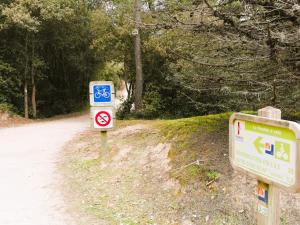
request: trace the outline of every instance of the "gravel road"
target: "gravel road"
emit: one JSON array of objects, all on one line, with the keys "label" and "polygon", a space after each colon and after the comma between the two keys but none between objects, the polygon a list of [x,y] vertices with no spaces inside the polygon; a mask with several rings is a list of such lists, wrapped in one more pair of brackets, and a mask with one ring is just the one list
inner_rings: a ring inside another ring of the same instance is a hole
[{"label": "gravel road", "polygon": [[36,123],[19,127],[0,129],[0,225],[71,225],[75,224],[68,215],[61,195],[58,189],[58,185],[61,179],[56,172],[56,165],[58,155],[64,144],[70,140],[78,133],[88,128],[89,124],[88,116],[77,117]]}]

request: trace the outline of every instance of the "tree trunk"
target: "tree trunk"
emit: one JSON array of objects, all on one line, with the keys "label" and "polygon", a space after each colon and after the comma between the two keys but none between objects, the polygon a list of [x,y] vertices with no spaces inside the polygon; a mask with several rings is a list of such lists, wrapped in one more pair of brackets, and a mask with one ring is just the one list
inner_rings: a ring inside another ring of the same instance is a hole
[{"label": "tree trunk", "polygon": [[141,15],[141,5],[140,0],[135,0],[135,7],[134,5],[135,11],[135,31],[136,31],[134,39],[135,45],[135,54],[136,72],[136,76],[135,95],[134,101],[135,103],[135,108],[136,112],[141,111],[143,105],[142,104],[143,84],[142,66],[141,57],[141,39],[140,35]]},{"label": "tree trunk", "polygon": [[[276,64],[278,64],[277,57],[276,44],[274,40],[271,35],[270,27],[269,24],[267,28],[268,30],[268,42],[267,42],[270,49],[270,53],[269,55],[270,61],[271,61]],[[272,84],[273,90],[272,96],[273,95],[271,99],[271,104],[274,106],[276,106],[277,100],[277,94],[276,77],[276,73],[274,73]]]},{"label": "tree trunk", "polygon": [[36,118],[37,117],[37,113],[36,98],[36,91],[35,78],[34,61],[34,57],[35,51],[34,53],[35,48],[34,43],[33,41],[32,48],[32,56],[31,73],[32,89],[32,94],[31,98],[32,102],[32,106],[33,118]]},{"label": "tree trunk", "polygon": [[28,67],[29,56],[28,55],[28,33],[26,33],[25,42],[25,62],[24,79],[24,115],[27,120],[29,118],[28,107],[28,85],[27,81]]},{"label": "tree trunk", "polygon": [[28,107],[28,86],[27,81],[25,78],[24,85],[24,115],[27,120],[29,118]]}]

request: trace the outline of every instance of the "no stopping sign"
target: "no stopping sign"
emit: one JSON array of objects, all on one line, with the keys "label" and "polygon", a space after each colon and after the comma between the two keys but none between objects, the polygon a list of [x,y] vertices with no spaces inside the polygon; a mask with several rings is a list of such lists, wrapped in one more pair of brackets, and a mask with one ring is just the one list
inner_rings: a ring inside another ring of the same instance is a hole
[{"label": "no stopping sign", "polygon": [[113,111],[110,109],[95,109],[93,113],[93,127],[99,129],[106,129],[113,128]]}]

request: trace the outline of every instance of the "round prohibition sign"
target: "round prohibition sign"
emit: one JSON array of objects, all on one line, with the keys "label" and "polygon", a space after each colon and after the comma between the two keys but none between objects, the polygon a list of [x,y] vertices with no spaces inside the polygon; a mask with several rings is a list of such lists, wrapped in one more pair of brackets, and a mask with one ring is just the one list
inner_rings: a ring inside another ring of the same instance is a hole
[{"label": "round prohibition sign", "polygon": [[97,113],[95,117],[95,121],[97,124],[98,125],[102,127],[108,126],[110,124],[111,120],[111,116],[108,112],[104,111],[101,111]]}]

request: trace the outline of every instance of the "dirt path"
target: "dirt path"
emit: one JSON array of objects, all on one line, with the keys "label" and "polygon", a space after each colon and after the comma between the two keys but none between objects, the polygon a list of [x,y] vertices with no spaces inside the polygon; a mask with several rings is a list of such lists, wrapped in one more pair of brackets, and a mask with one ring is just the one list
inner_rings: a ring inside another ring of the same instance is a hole
[{"label": "dirt path", "polygon": [[[78,225],[84,225],[88,224],[99,225],[104,225],[155,224],[155,221],[166,222],[165,216],[171,217],[175,217],[176,212],[172,207],[173,200],[179,187],[176,182],[169,181],[168,170],[168,153],[170,145],[159,142],[159,134],[157,130],[142,124],[137,124],[132,126],[128,126],[109,133],[108,142],[110,149],[106,150],[101,149],[100,137],[98,132],[90,131],[84,132],[68,145],[66,147],[63,165],[65,171],[63,176],[67,179],[64,187],[68,201],[74,207],[71,211],[76,212],[77,220]],[[163,224],[175,224],[171,221]]]},{"label": "dirt path", "polygon": [[74,118],[62,119],[54,121],[37,123],[15,128],[0,129],[0,224],[7,225],[70,225],[74,224],[71,219],[66,217],[64,204],[57,188],[60,178],[56,171],[56,163],[62,146],[76,134],[89,127],[87,115]]}]

